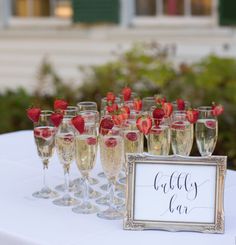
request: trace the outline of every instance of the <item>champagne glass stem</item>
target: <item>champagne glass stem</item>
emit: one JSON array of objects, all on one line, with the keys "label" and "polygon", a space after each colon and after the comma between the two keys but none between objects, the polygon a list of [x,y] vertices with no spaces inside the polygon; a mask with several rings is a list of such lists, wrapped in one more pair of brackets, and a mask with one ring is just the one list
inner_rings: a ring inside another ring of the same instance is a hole
[{"label": "champagne glass stem", "polygon": [[84,190],[83,197],[83,203],[86,204],[88,203],[89,195],[89,191],[88,180],[88,176],[84,176],[83,179]]},{"label": "champagne glass stem", "polygon": [[64,173],[65,187],[65,195],[63,196],[67,196],[65,197],[69,196],[69,167],[70,166],[66,165],[64,167]]},{"label": "champagne glass stem", "polygon": [[48,188],[46,182],[46,175],[48,167],[48,159],[44,159],[43,162],[43,188],[46,189]]},{"label": "champagne glass stem", "polygon": [[109,208],[112,209],[114,208],[114,194],[115,188],[113,183],[110,179],[108,184],[109,190]]}]

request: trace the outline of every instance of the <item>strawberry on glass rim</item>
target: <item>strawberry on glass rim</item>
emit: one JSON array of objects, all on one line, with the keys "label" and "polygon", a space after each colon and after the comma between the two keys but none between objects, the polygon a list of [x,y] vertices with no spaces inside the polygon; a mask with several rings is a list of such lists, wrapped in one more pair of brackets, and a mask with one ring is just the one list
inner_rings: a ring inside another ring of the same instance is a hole
[{"label": "strawberry on glass rim", "polygon": [[71,119],[72,126],[73,125],[80,134],[83,134],[85,130],[85,122],[83,117],[79,115],[74,117]]},{"label": "strawberry on glass rim", "polygon": [[152,120],[150,116],[148,115],[142,115],[138,117],[136,121],[136,125],[139,131],[144,134],[147,135],[149,133],[152,126]]},{"label": "strawberry on glass rim", "polygon": [[132,91],[131,88],[127,87],[126,87],[122,89],[122,93],[124,101],[126,101],[130,100]]},{"label": "strawberry on glass rim", "polygon": [[109,103],[113,104],[115,101],[116,97],[114,93],[112,92],[108,92],[106,96],[107,103],[109,104]]},{"label": "strawberry on glass rim", "polygon": [[167,102],[166,97],[159,94],[158,94],[154,96],[156,103],[157,104],[161,104],[161,105],[166,102]]},{"label": "strawberry on glass rim", "polygon": [[188,121],[193,124],[194,123],[196,123],[198,119],[199,115],[199,111],[196,109],[189,109],[188,111],[187,109],[186,116]]},{"label": "strawberry on glass rim", "polygon": [[134,101],[134,105],[133,103],[134,107],[134,110],[137,111],[141,111],[142,109],[142,100],[139,98],[135,98]]},{"label": "strawberry on glass rim", "polygon": [[224,107],[220,104],[215,104],[213,101],[212,106],[212,112],[213,116],[217,116],[216,117],[220,115],[224,112]]},{"label": "strawberry on glass rim", "polygon": [[54,110],[57,111],[57,110],[62,111],[66,110],[68,106],[68,104],[65,100],[61,99],[56,99],[54,102]]},{"label": "strawberry on glass rim", "polygon": [[118,109],[119,109],[117,104],[116,103],[112,104],[110,103],[112,102],[108,102],[108,105],[106,106],[106,110],[108,113],[112,113],[118,111]]},{"label": "strawberry on glass rim", "polygon": [[162,108],[164,112],[164,117],[166,118],[170,117],[173,111],[173,105],[169,102],[165,102],[162,104]]},{"label": "strawberry on glass rim", "polygon": [[53,113],[52,115],[51,113],[50,119],[53,124],[55,127],[59,127],[59,126],[61,123],[63,119],[63,115],[60,113]]},{"label": "strawberry on glass rim", "polygon": [[36,123],[40,120],[39,119],[41,113],[41,109],[37,107],[33,107],[28,109],[27,110],[27,115],[30,120],[35,123]]},{"label": "strawberry on glass rim", "polygon": [[103,135],[104,135],[108,134],[109,130],[111,130],[114,126],[114,122],[111,117],[105,117],[101,120],[99,128],[99,132]]},{"label": "strawberry on glass rim", "polygon": [[183,99],[179,98],[176,100],[177,108],[179,110],[185,110],[186,104],[185,106],[185,101]]}]

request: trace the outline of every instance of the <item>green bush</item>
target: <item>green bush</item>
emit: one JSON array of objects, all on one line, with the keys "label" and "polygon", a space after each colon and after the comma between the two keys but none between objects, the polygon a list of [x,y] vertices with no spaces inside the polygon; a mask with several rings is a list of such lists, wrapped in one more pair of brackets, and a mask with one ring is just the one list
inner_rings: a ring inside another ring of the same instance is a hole
[{"label": "green bush", "polygon": [[[82,100],[95,100],[99,104],[102,97],[109,91],[120,92],[122,87],[128,85],[142,97],[157,94],[162,94],[166,96],[168,100],[172,101],[180,97],[190,101],[193,107],[204,105],[210,105],[212,101],[223,104],[225,108],[225,112],[219,119],[219,137],[215,153],[229,156],[230,161],[235,168],[236,164],[236,140],[235,142],[236,131],[236,60],[229,58],[223,58],[211,55],[198,62],[191,65],[183,64],[176,66],[170,62],[169,51],[168,47],[163,47],[154,43],[150,44],[137,44],[130,50],[122,54],[118,55],[116,60],[100,66],[92,66],[88,68],[80,67],[84,75],[83,85],[77,87],[72,84],[64,83],[52,66],[46,61],[43,62],[38,75],[38,87],[33,94],[29,95],[23,88],[16,91],[10,91],[0,94],[0,112],[2,116],[0,123],[0,132],[2,133],[16,130],[33,128],[25,114],[25,110],[30,104],[39,105],[43,108],[51,108],[54,98],[65,98],[70,104],[74,104]],[[192,152],[196,154],[196,148]]]}]

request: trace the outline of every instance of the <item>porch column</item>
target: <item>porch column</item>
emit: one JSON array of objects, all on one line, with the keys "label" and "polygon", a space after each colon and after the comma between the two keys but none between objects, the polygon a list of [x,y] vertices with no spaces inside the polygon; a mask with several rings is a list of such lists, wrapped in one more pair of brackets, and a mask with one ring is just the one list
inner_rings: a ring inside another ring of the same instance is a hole
[{"label": "porch column", "polygon": [[133,17],[134,19],[135,9],[135,0],[120,0],[120,25],[124,27],[127,27],[131,26],[132,22]]},{"label": "porch column", "polygon": [[0,0],[0,28],[6,28],[8,25],[11,7],[10,1],[8,0]]}]

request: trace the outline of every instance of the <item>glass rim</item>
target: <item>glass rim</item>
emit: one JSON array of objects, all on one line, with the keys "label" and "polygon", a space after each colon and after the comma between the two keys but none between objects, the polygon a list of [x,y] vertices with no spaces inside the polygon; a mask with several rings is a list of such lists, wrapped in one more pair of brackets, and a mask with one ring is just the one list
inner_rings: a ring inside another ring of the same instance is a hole
[{"label": "glass rim", "polygon": [[93,101],[81,101],[83,102],[79,102],[78,101],[77,106],[82,105],[97,105],[97,103]]},{"label": "glass rim", "polygon": [[40,115],[41,116],[49,116],[54,113],[52,112],[54,111],[48,110],[41,110]]},{"label": "glass rim", "polygon": [[63,111],[69,111],[78,110],[78,107],[76,106],[67,106],[67,108]]},{"label": "glass rim", "polygon": [[213,111],[212,107],[210,106],[201,106],[196,109],[200,112],[209,112]]},{"label": "glass rim", "polygon": [[145,101],[143,100],[151,101],[155,101],[155,97],[151,96],[146,96],[148,97],[145,97],[141,100]]}]

